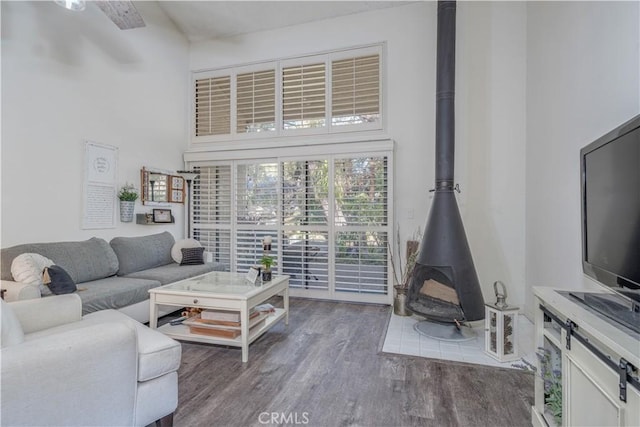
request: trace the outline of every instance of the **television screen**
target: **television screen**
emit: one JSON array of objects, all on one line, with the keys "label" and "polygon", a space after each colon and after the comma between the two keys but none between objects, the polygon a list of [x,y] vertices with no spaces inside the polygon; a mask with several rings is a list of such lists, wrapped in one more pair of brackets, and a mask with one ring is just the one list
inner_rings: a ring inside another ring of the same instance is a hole
[{"label": "television screen", "polygon": [[581,150],[582,168],[583,264],[585,273],[603,284],[616,288],[640,289],[640,115],[589,145]]}]

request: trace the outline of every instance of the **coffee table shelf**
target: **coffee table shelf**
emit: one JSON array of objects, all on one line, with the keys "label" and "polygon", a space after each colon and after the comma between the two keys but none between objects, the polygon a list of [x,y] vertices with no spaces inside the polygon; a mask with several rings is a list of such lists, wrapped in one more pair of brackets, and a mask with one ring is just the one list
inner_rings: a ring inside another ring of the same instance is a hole
[{"label": "coffee table shelf", "polygon": [[[158,328],[159,331],[175,339],[189,341],[214,344],[235,346],[242,347],[242,335],[232,339],[228,338],[211,336],[202,334],[197,334],[191,333],[188,325],[181,324],[173,326],[168,323]],[[286,316],[285,310],[281,308],[276,308],[274,313],[268,315],[265,319],[265,323],[250,329],[248,343],[252,343],[277,322]]]},{"label": "coffee table shelf", "polygon": [[[282,318],[288,326],[289,308],[289,275],[275,276],[271,281],[255,285],[247,282],[244,274],[224,272],[212,272],[206,274],[149,290],[150,296],[150,318],[149,327],[160,331],[173,338],[180,340],[240,347],[242,348],[242,362],[248,362],[248,346]],[[182,324],[173,326],[168,323],[157,329],[158,308],[161,304],[179,307],[195,307],[205,309],[235,311],[240,313],[240,327],[229,328],[241,332],[235,338],[194,333],[190,331],[189,325]],[[284,308],[276,308],[275,312],[266,317],[263,323],[258,323],[252,327],[250,321],[251,309],[263,303],[273,296],[282,296]]]}]

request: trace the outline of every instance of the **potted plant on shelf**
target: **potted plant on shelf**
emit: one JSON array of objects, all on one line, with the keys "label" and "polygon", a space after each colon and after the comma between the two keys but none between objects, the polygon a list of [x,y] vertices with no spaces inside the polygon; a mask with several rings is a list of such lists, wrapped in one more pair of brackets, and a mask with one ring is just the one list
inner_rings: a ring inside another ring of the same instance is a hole
[{"label": "potted plant on shelf", "polygon": [[136,188],[131,184],[127,183],[123,186],[122,186],[118,194],[118,197],[120,201],[120,218],[121,222],[132,222],[133,218],[135,202],[138,198],[138,192]]},{"label": "potted plant on shelf", "polygon": [[409,316],[413,313],[406,307],[406,300],[410,282],[416,262],[418,253],[420,233],[419,228],[414,234],[411,239],[406,241],[406,253],[404,266],[402,260],[401,241],[398,227],[397,238],[397,259],[394,255],[394,252],[389,244],[390,259],[394,281],[394,314],[402,316]]},{"label": "potted plant on shelf", "polygon": [[263,282],[267,282],[272,280],[272,274],[271,267],[275,265],[276,263],[274,258],[268,255],[264,255],[260,260],[260,264],[265,268],[262,271],[262,278]]}]

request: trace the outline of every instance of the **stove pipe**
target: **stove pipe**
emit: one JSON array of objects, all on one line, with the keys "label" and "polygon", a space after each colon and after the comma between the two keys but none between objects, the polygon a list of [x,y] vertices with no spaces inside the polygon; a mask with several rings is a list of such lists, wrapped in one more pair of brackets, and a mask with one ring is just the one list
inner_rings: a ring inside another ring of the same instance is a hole
[{"label": "stove pipe", "polygon": [[[435,191],[409,290],[407,306],[416,313],[438,322],[452,323],[456,320],[480,320],[484,318],[484,301],[460,214],[454,192],[455,119],[454,114],[456,1],[438,1],[436,109],[436,142]],[[437,284],[435,295],[425,295],[424,289],[430,279],[435,280]]]}]

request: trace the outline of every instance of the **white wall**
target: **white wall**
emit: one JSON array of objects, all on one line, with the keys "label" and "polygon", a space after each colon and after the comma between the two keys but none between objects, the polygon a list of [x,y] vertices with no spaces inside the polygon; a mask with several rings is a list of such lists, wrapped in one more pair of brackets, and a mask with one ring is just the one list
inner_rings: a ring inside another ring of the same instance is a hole
[{"label": "white wall", "polygon": [[[492,285],[495,280],[503,280],[509,288],[513,303],[524,304],[524,165],[525,137],[524,104],[525,72],[525,8],[523,4],[461,2],[458,6],[457,73],[456,109],[457,113],[456,179],[463,191],[459,200],[485,299],[494,300]],[[221,40],[193,43],[191,51],[191,70],[197,70],[224,67],[386,41],[386,80],[387,134],[396,141],[395,214],[405,240],[419,227],[423,230],[431,201],[428,190],[434,187],[436,2],[420,2],[410,5],[374,11]]]},{"label": "white wall", "polygon": [[560,288],[592,287],[597,285],[583,276],[581,266],[579,152],[581,148],[640,112],[640,17],[639,2],[532,2],[527,5],[527,149],[526,246],[527,308],[532,309],[532,286],[552,286]]},{"label": "white wall", "polygon": [[[1,245],[5,247],[20,243],[63,240],[79,240],[97,236],[107,239],[120,235],[140,235],[169,230],[179,239],[183,233],[182,205],[171,205],[179,223],[171,226],[146,226],[117,222],[115,229],[97,230],[82,230],[81,225],[84,140],[117,146],[119,150],[118,183],[133,182],[139,187],[139,172],[142,165],[175,170],[182,167],[182,154],[187,146],[186,138],[189,78],[188,67],[188,43],[154,2],[137,2],[136,6],[147,24],[145,28],[121,31],[91,2],[83,13],[74,13],[48,2],[2,2],[2,184],[2,209]],[[151,211],[137,201],[136,212]]]}]

